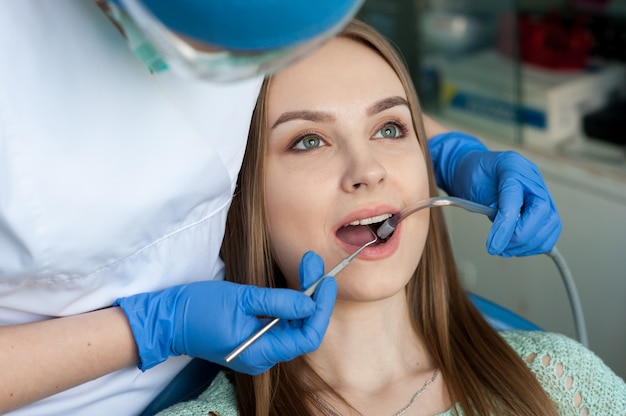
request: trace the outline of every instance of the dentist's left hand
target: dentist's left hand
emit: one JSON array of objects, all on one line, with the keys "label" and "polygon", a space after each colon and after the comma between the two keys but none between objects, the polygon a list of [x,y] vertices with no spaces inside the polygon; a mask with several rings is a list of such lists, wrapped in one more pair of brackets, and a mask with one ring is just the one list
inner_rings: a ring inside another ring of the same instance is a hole
[{"label": "dentist's left hand", "polygon": [[430,139],[428,143],[433,162],[438,185],[450,195],[467,199],[484,205],[498,208],[487,242],[487,249],[490,254],[506,257],[515,256],[527,256],[550,251],[556,243],[562,228],[560,217],[549,191],[536,165],[518,153],[514,152],[491,152],[476,138],[460,132],[450,132],[437,135]]},{"label": "dentist's left hand", "polygon": [[[322,281],[312,299],[296,290],[260,288],[221,281],[202,281],[174,287],[157,292],[140,294],[116,300],[128,318],[137,345],[140,358],[139,369],[146,370],[172,356],[184,354],[227,366],[236,371],[251,374],[260,374],[279,362],[287,361],[318,348],[326,331],[333,308],[337,290],[336,282],[332,277]],[[257,316],[280,317],[281,321],[227,365],[224,361],[224,357],[266,323]],[[299,268],[301,281],[312,282],[323,274],[323,260],[313,253],[306,253]]]}]

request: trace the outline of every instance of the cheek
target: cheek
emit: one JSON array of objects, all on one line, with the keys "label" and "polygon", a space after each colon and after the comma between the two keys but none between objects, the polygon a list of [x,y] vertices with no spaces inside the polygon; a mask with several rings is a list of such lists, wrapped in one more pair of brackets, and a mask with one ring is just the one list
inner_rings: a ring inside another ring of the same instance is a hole
[{"label": "cheek", "polygon": [[[419,263],[427,237],[429,231],[430,221],[430,213],[428,209],[424,209],[412,214],[403,221],[402,241],[399,252],[400,258],[405,260],[400,262],[401,266],[412,273]],[[431,197],[430,192],[426,162],[420,151],[418,157],[414,158],[407,164],[403,165],[404,175],[404,180],[400,186],[405,187],[403,192],[407,199],[404,202],[407,207],[415,204]]]},{"label": "cheek", "polygon": [[[268,215],[269,231],[273,254],[280,269],[285,273],[286,277],[293,275],[295,265],[289,260],[294,258],[298,254],[293,251],[295,249],[294,245],[289,243],[293,238],[293,233],[289,233],[289,230],[294,228],[293,217],[296,213],[295,209],[298,205],[294,198],[287,198],[287,195],[293,195],[287,183],[283,185],[268,176],[268,184],[274,184],[266,187],[266,211]],[[294,288],[294,283],[289,279],[288,286]]]},{"label": "cheek", "polygon": [[401,194],[407,199],[405,201],[406,205],[410,205],[430,197],[429,183],[428,176],[428,172],[425,159],[419,147],[414,150],[413,157],[398,158],[394,164],[395,176],[397,183],[401,190]]},{"label": "cheek", "polygon": [[267,179],[265,192],[266,207],[273,254],[278,265],[285,275],[291,288],[299,289],[299,285],[297,272],[302,255],[309,250],[316,250],[321,218],[320,215],[323,211],[319,204],[324,198],[314,185],[315,182],[303,177],[290,170],[283,169],[269,168],[267,172]]}]

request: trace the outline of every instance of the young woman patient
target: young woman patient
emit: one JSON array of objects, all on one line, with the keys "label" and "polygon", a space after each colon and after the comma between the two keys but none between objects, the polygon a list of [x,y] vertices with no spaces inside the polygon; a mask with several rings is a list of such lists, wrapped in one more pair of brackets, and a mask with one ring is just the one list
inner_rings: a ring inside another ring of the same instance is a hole
[{"label": "young woman patient", "polygon": [[[420,211],[404,220],[390,238],[367,248],[337,277],[338,295],[330,323],[319,350],[274,368],[258,376],[221,373],[197,400],[173,406],[163,414],[278,415],[451,415],[455,414],[560,415],[601,415],[626,414],[626,385],[590,351],[567,337],[546,332],[494,331],[470,302],[458,280],[442,213],[436,209]],[[437,194],[416,94],[409,76],[393,47],[370,27],[355,21],[333,40],[297,64],[267,79],[257,104],[237,191],[230,212],[223,252],[228,276],[239,277],[239,283],[300,289],[298,266],[304,254],[307,267],[317,268],[321,277],[324,267],[318,254],[329,268],[373,237],[369,229],[407,206]]]}]

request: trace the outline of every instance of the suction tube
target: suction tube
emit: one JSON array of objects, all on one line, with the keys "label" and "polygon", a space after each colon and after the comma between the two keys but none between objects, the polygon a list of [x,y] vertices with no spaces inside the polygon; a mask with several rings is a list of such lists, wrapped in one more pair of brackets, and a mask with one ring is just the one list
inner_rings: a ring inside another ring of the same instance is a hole
[{"label": "suction tube", "polygon": [[[412,206],[406,208],[395,214],[381,225],[377,231],[377,235],[383,239],[387,239],[393,232],[399,223],[410,215],[422,209],[429,208],[447,206],[455,206],[463,208],[468,211],[482,214],[491,217],[495,216],[498,211],[494,208],[475,203],[471,201],[454,197],[434,197],[422,201]],[[580,343],[589,348],[588,338],[582,306],[574,280],[570,270],[564,259],[555,246],[550,252],[544,253],[552,259],[559,271],[567,291],[568,298],[572,309],[577,336]]]},{"label": "suction tube", "polygon": [[471,201],[454,197],[434,197],[419,202],[413,206],[407,207],[386,220],[377,231],[377,235],[384,240],[390,236],[401,221],[410,215],[425,208],[448,206],[457,206],[465,209],[469,211],[483,214],[487,216],[495,216],[498,211],[494,208],[475,203]]}]

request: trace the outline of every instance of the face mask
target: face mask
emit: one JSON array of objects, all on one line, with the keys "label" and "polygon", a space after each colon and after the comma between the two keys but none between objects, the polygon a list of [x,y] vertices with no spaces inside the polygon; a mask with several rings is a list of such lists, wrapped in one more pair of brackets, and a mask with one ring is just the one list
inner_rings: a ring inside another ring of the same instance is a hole
[{"label": "face mask", "polygon": [[123,34],[132,52],[139,58],[151,72],[156,73],[164,71],[168,68],[167,64],[148,40],[143,33],[134,23],[126,13],[113,3],[101,6],[109,18],[113,21]]},{"label": "face mask", "polygon": [[194,41],[189,41],[168,29],[163,23],[154,17],[140,0],[114,0],[116,3],[108,3],[109,17],[124,30],[128,43],[135,55],[153,72],[159,72],[169,68],[185,76],[220,82],[234,81],[272,73],[302,57],[339,32],[358,10],[362,0],[356,0],[352,3],[350,12],[329,29],[320,35],[296,45],[258,51],[244,52],[225,50],[218,50]]}]

